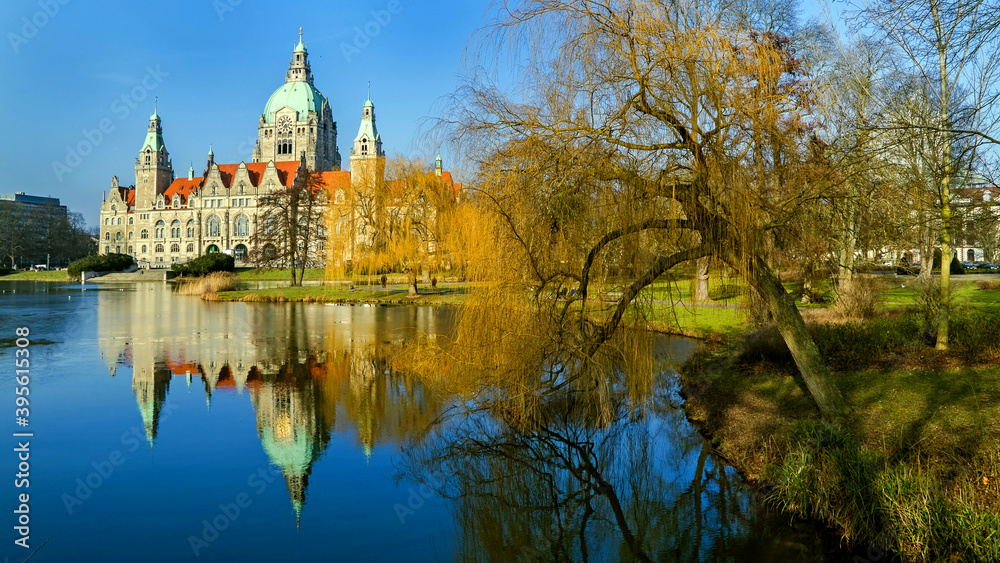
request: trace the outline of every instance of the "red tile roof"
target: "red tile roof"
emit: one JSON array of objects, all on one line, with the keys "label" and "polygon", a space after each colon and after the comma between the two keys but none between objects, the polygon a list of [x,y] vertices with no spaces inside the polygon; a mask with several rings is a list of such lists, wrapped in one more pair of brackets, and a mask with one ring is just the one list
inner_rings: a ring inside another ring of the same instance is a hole
[{"label": "red tile roof", "polygon": [[[296,160],[294,161],[280,161],[274,163],[278,173],[279,181],[286,187],[291,185],[295,177],[300,162]],[[267,162],[258,162],[256,163],[246,163],[248,175],[253,186],[258,186],[261,178],[267,167]],[[240,164],[222,164],[218,165],[223,183],[226,187],[232,186],[233,179],[239,168]]]},{"label": "red tile roof", "polygon": [[196,193],[202,182],[203,178],[199,177],[191,179],[185,178],[176,178],[164,192],[164,200],[167,205],[170,205],[174,195],[178,193],[181,197],[181,204],[186,204],[190,195]]},{"label": "red tile roof", "polygon": [[[175,194],[179,194],[181,198],[181,204],[186,204],[191,194],[195,194],[204,184],[204,177],[197,177],[190,179],[185,177],[175,179],[165,191],[164,196],[165,203],[169,206]],[[300,161],[281,161],[275,163],[279,180],[282,185],[289,186],[294,181]],[[267,168],[267,162],[245,163],[251,185],[258,186],[263,175]],[[220,175],[224,186],[230,187],[241,164],[236,164],[218,164]],[[129,205],[134,205],[134,190],[132,190],[132,201]]]}]

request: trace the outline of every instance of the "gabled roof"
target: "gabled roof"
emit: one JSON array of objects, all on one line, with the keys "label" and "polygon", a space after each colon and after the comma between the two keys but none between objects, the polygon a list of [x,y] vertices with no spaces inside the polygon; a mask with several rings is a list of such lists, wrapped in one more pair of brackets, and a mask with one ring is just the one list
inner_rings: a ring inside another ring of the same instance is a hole
[{"label": "gabled roof", "polygon": [[[279,161],[274,163],[281,184],[287,187],[291,186],[295,178],[300,162],[297,160]],[[267,168],[267,162],[259,162],[255,163],[244,163],[252,186],[258,186],[264,173]],[[218,166],[224,186],[230,187],[236,174],[239,170],[240,164],[222,164]]]},{"label": "gabled roof", "polygon": [[[217,165],[219,169],[220,177],[224,186],[231,187],[241,165],[242,164],[246,166],[248,177],[252,186],[258,186],[267,168],[267,162],[258,162],[257,163],[222,164]],[[205,177],[185,178],[176,178],[165,191],[163,195],[166,204],[169,205],[175,194],[181,195],[181,204],[186,204],[190,196],[197,193],[204,185]],[[296,161],[281,161],[274,163],[279,181],[283,186],[289,186],[294,182],[300,162]],[[134,188],[131,195],[132,199],[130,205],[134,205]]]},{"label": "gabled roof", "polygon": [[135,206],[135,187],[130,187],[118,186],[117,188],[118,194],[120,198],[125,204],[131,208]]}]

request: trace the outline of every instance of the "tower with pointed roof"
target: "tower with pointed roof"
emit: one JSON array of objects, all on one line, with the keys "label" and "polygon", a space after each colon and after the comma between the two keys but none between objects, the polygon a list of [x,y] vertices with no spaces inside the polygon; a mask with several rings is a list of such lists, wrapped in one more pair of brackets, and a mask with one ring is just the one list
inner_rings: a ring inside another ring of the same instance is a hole
[{"label": "tower with pointed roof", "polygon": [[258,123],[258,139],[251,154],[251,162],[299,160],[304,154],[308,170],[313,171],[340,170],[341,159],[337,146],[337,128],[329,102],[314,85],[306,47],[300,27],[298,44],[294,47],[284,83],[270,96]]},{"label": "tower with pointed roof", "polygon": [[359,185],[373,186],[384,177],[385,155],[382,146],[382,141],[376,125],[375,107],[371,99],[369,85],[369,93],[368,98],[364,103],[359,130],[350,153],[350,164],[352,183]]},{"label": "tower with pointed roof", "polygon": [[162,195],[174,179],[174,174],[171,161],[163,140],[160,116],[154,106],[154,112],[150,117],[146,136],[135,162],[135,181],[136,191],[135,206],[137,210],[148,210],[155,206],[157,196]]}]

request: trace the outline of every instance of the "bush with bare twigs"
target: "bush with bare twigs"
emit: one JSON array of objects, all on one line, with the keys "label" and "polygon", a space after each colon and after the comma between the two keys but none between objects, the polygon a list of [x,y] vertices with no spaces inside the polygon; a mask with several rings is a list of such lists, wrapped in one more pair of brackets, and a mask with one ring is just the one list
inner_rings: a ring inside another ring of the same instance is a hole
[{"label": "bush with bare twigs", "polygon": [[1000,280],[977,280],[975,283],[979,290],[996,290],[1000,289]]},{"label": "bush with bare twigs", "polygon": [[880,278],[865,276],[859,276],[851,280],[843,280],[837,290],[836,300],[833,307],[836,312],[846,319],[866,320],[874,317],[877,313],[883,300],[886,289],[885,285]]}]

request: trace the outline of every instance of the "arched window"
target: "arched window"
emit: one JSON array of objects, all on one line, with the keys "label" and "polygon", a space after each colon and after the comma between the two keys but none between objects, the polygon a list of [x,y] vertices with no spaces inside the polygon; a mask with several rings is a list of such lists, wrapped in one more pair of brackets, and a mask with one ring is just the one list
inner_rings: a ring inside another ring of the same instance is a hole
[{"label": "arched window", "polygon": [[104,221],[104,225],[106,225],[106,226],[110,224],[110,220],[109,218],[105,218]]},{"label": "arched window", "polygon": [[243,244],[238,244],[234,249],[234,257],[236,261],[244,261],[246,257],[247,251],[247,247]]},{"label": "arched window", "polygon": [[242,237],[243,236],[249,236],[249,220],[247,216],[242,214],[237,216],[234,223],[234,235]]},{"label": "arched window", "polygon": [[165,223],[163,220],[159,220],[155,225],[155,238],[165,238]]},{"label": "arched window", "polygon": [[121,225],[122,223],[122,219],[123,218],[119,217],[117,219],[117,225]]},{"label": "arched window", "polygon": [[211,246],[210,244],[206,250],[206,253],[218,253],[219,249],[217,245],[212,244]]},{"label": "arched window", "polygon": [[180,252],[180,245],[177,243],[172,243],[170,247],[170,252],[172,253],[176,253]]},{"label": "arched window", "polygon": [[970,262],[974,262],[975,260],[975,252],[972,248],[967,251],[967,261]]},{"label": "arched window", "polygon": [[172,206],[175,208],[179,207],[180,203],[180,196],[175,194],[172,199]]},{"label": "arched window", "polygon": [[128,234],[128,239],[131,240],[133,239],[134,232],[131,232],[131,230]]},{"label": "arched window", "polygon": [[147,251],[147,247],[146,245],[142,245],[141,250],[142,253],[146,253]]},{"label": "arched window", "polygon": [[187,237],[192,238],[194,237],[194,221],[193,219],[189,219],[186,224],[187,228]]},{"label": "arched window", "polygon": [[133,217],[129,217],[128,223],[129,225],[133,225],[134,223],[134,219]]},{"label": "arched window", "polygon": [[106,246],[105,249],[106,254],[109,254],[110,252],[110,246]]},{"label": "arched window", "polygon": [[115,236],[116,241],[118,241],[122,240],[123,236],[124,235],[120,232],[117,232]]},{"label": "arched window", "polygon": [[213,216],[208,218],[207,225],[207,232],[209,237],[216,237],[220,236],[221,232],[221,222],[218,216]]},{"label": "arched window", "polygon": [[128,248],[128,252],[130,255],[133,254],[133,246],[129,246]]},{"label": "arched window", "polygon": [[185,251],[189,253],[194,252],[194,244],[192,243],[188,243]]},{"label": "arched window", "polygon": [[171,222],[171,238],[181,238],[181,224],[179,220],[176,219]]},{"label": "arched window", "polygon": [[148,230],[146,229],[142,229],[140,233],[140,238],[143,239],[147,239],[149,235],[148,234]]},{"label": "arched window", "polygon": [[111,232],[107,231],[105,233],[105,240],[110,240],[110,233]]},{"label": "arched window", "polygon": [[161,253],[165,250],[163,244],[156,244],[154,248],[154,252],[157,253]]}]

